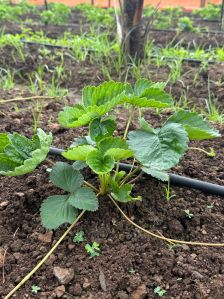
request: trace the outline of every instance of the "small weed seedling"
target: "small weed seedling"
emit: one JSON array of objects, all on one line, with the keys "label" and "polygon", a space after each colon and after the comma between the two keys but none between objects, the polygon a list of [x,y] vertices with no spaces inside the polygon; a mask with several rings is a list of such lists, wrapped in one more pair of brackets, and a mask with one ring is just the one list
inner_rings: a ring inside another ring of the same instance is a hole
[{"label": "small weed seedling", "polygon": [[166,290],[163,289],[159,286],[158,286],[154,289],[154,293],[158,295],[159,297],[163,297],[166,293]]},{"label": "small weed seedling", "polygon": [[173,198],[175,197],[175,194],[171,194],[170,182],[169,178],[168,180],[167,187],[165,187],[165,193],[167,202],[168,202]]},{"label": "small weed seedling", "polygon": [[136,273],[136,269],[135,269],[132,267],[128,269],[128,272],[131,274],[135,274]]},{"label": "small weed seedling", "polygon": [[214,203],[211,203],[207,205],[207,207],[208,209],[212,209],[214,207]]},{"label": "small weed seedling", "polygon": [[181,244],[177,244],[169,243],[167,245],[169,250],[174,250],[176,248],[181,247]]},{"label": "small weed seedling", "polygon": [[191,213],[189,209],[184,210],[185,213],[187,218],[191,219],[194,215],[195,214]]},{"label": "small weed seedling", "polygon": [[39,286],[33,285],[32,285],[31,289],[32,293],[37,294],[41,289]]},{"label": "small weed seedling", "polygon": [[87,252],[88,253],[90,254],[90,258],[92,258],[100,255],[99,251],[100,251],[99,245],[100,246],[97,242],[93,242],[92,247],[90,244],[86,244],[85,247],[85,248]]},{"label": "small weed seedling", "polygon": [[80,243],[82,243],[84,240],[84,232],[82,231],[78,232],[77,232],[74,237],[73,240],[73,242]]}]

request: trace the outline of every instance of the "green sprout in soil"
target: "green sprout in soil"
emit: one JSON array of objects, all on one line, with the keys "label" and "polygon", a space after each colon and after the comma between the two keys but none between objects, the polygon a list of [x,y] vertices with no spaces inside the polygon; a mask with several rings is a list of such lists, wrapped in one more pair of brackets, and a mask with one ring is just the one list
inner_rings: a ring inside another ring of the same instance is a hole
[{"label": "green sprout in soil", "polygon": [[131,274],[135,274],[136,273],[136,269],[135,269],[132,267],[128,269],[128,272]]},{"label": "green sprout in soil", "polygon": [[214,207],[214,203],[211,203],[207,205],[207,207],[208,209],[212,209]]},{"label": "green sprout in soil", "polygon": [[33,285],[32,285],[31,289],[32,293],[37,294],[41,289],[39,286]]},{"label": "green sprout in soil", "polygon": [[185,213],[187,218],[191,219],[194,215],[195,214],[191,213],[189,209],[184,210]]},{"label": "green sprout in soil", "polygon": [[96,257],[100,255],[99,250],[100,252],[100,247],[98,246],[100,246],[97,242],[93,242],[93,244],[92,245],[88,244],[85,245],[85,248],[87,252],[88,253],[90,254],[90,258]]},{"label": "green sprout in soil", "polygon": [[73,239],[73,242],[80,243],[82,243],[84,240],[84,232],[82,231],[80,231],[76,233]]},{"label": "green sprout in soil", "polygon": [[168,180],[167,185],[167,187],[165,187],[165,194],[167,202],[169,202],[171,199],[175,197],[175,194],[170,193],[172,192],[170,186],[170,180]]},{"label": "green sprout in soil", "polygon": [[[177,165],[187,151],[190,140],[201,140],[219,137],[219,132],[211,127],[203,117],[195,112],[181,109],[176,112],[173,98],[165,91],[166,83],[162,82],[155,82],[145,79],[138,79],[134,86],[130,84],[112,81],[105,82],[97,86],[85,86],[82,92],[82,102],[73,106],[66,107],[59,113],[58,120],[61,126],[70,129],[83,128],[86,134],[76,139],[71,146],[63,151],[62,156],[69,162],[51,162],[50,182],[59,190],[55,193],[46,198],[41,205],[40,212],[41,222],[44,228],[54,230],[66,223],[70,223],[69,227],[44,258],[38,264],[4,299],[8,299],[21,285],[27,281],[54,251],[60,243],[86,212],[94,212],[98,210],[101,201],[107,197],[128,222],[145,232],[160,239],[175,243],[190,243],[183,241],[173,240],[146,230],[135,223],[120,209],[119,204],[134,202],[143,200],[140,195],[133,195],[133,189],[137,180],[145,173],[163,182],[169,182],[169,170]],[[38,128],[31,139],[17,133],[0,133],[0,175],[11,176],[18,176],[32,172],[36,167],[45,160],[49,163],[46,157],[49,152],[53,137],[51,133],[48,134]],[[140,109],[159,109],[160,113],[167,108],[174,112],[164,121],[159,126],[153,127],[149,120],[144,119],[143,115],[136,121]],[[122,133],[118,135],[116,115],[118,105],[127,111],[128,117]],[[87,243],[85,247],[91,258],[99,255],[99,244],[95,242],[91,245]],[[89,168],[94,176],[93,180],[87,181],[84,177],[84,168]],[[131,169],[124,171],[119,168],[128,158],[131,164]],[[168,199],[171,193],[168,189]]]},{"label": "green sprout in soil", "polygon": [[154,293],[158,295],[159,297],[163,297],[166,293],[166,290],[163,289],[159,286],[158,286],[154,289]]}]

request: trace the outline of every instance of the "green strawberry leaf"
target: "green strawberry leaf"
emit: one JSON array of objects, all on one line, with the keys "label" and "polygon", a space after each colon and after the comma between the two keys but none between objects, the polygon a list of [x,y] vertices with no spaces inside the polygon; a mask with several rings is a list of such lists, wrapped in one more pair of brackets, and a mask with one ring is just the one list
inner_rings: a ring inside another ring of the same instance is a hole
[{"label": "green strawberry leaf", "polygon": [[147,168],[151,169],[151,175],[156,174],[159,170],[159,172],[168,170],[172,167],[176,165],[187,149],[188,138],[187,134],[185,130],[181,125],[177,124],[166,124],[162,128],[153,131],[141,129],[134,131],[130,132],[128,135],[129,140],[128,141],[129,146],[133,151],[135,156],[142,165]]},{"label": "green strawberry leaf", "polygon": [[133,156],[133,151],[131,150],[116,148],[111,148],[106,151],[106,155],[108,155],[112,157],[115,161],[123,160],[129,158]]},{"label": "green strawberry leaf", "polygon": [[188,134],[189,139],[192,140],[200,140],[219,137],[221,136],[218,131],[210,127],[207,121],[203,119],[203,117],[195,112],[186,111],[184,110],[180,110],[174,114],[168,119],[166,123],[168,124],[173,123],[178,123],[182,125],[184,127]]},{"label": "green strawberry leaf", "polygon": [[83,161],[75,161],[72,165],[72,166],[74,169],[79,171],[80,170],[85,169],[83,168],[87,167],[87,164]]},{"label": "green strawberry leaf", "polygon": [[141,200],[141,197],[139,196],[136,198],[131,197],[130,193],[131,193],[133,186],[134,185],[128,184],[127,184],[120,186],[114,181],[113,180],[112,187],[112,192],[111,194],[116,201],[122,202],[124,203],[136,200]]},{"label": "green strawberry leaf", "polygon": [[82,98],[83,104],[85,107],[94,106],[94,105],[99,106],[104,105],[111,101],[113,99],[120,95],[125,89],[125,85],[119,82],[109,81],[105,82],[98,86],[97,87],[93,86],[87,86],[83,89]]},{"label": "green strawberry leaf", "polygon": [[50,174],[50,178],[53,184],[58,187],[62,189],[71,193],[74,192],[81,187],[84,181],[84,179],[81,173],[77,170],[75,170],[73,166],[63,162],[57,162],[52,168],[52,170]]},{"label": "green strawberry leaf", "polygon": [[99,118],[95,118],[90,124],[90,128],[89,130],[91,139],[96,141],[100,141],[102,138],[106,137],[111,136],[116,128],[116,124],[115,120],[111,118],[107,118],[102,120]]},{"label": "green strawberry leaf", "polygon": [[68,150],[63,152],[62,155],[64,157],[69,160],[73,160],[86,161],[87,157],[89,154],[90,153],[96,149],[93,146],[89,145],[79,145],[81,146],[73,147],[69,148]]},{"label": "green strawberry leaf", "polygon": [[10,141],[9,140],[8,134],[6,133],[0,133],[0,153],[3,152],[3,151],[6,146],[7,145],[8,145]]},{"label": "green strawberry leaf", "polygon": [[69,196],[69,203],[76,208],[79,209],[90,211],[95,211],[97,210],[99,205],[98,200],[94,192],[89,188],[84,187],[77,190],[77,191]]},{"label": "green strawberry leaf", "polygon": [[97,150],[93,150],[87,157],[87,158],[86,162],[93,171],[98,174],[105,174],[109,172],[113,169],[115,160],[110,156],[106,155],[103,155],[101,151]]},{"label": "green strawberry leaf", "polygon": [[11,134],[7,134],[9,142],[7,144],[5,137],[0,137],[4,140],[0,148],[0,174],[8,176],[16,176],[26,174],[32,171],[43,161],[44,161],[50,149],[50,146],[52,142],[52,134],[46,134],[42,129],[38,129],[37,134],[33,136],[31,140],[17,133]]},{"label": "green strawberry leaf", "polygon": [[61,225],[65,223],[70,223],[70,224],[74,222],[78,215],[77,209],[71,206],[68,201],[69,195],[55,195],[49,197],[44,201],[43,202],[40,209],[41,221],[43,226],[47,229],[55,229],[59,227]]},{"label": "green strawberry leaf", "polygon": [[155,83],[149,80],[143,78],[136,81],[134,88],[134,92],[135,96],[141,96],[141,98],[143,93],[150,88],[157,88],[161,90],[163,90],[165,88],[166,84],[165,82],[159,82]]},{"label": "green strawberry leaf", "polygon": [[128,145],[125,140],[119,137],[114,137],[110,136],[112,137],[107,137],[103,139],[98,143],[98,147],[101,152],[105,154],[107,153],[107,151],[113,148],[122,149],[128,149]]}]

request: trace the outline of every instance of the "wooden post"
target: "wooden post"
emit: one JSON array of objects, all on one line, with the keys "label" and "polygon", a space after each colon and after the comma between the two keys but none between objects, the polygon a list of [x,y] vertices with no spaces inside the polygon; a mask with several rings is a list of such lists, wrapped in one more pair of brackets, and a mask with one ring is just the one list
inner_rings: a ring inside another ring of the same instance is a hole
[{"label": "wooden post", "polygon": [[111,5],[111,0],[108,0],[108,6],[110,9]]},{"label": "wooden post", "polygon": [[206,0],[201,0],[200,3],[200,7],[204,7],[206,4]]},{"label": "wooden post", "polygon": [[91,0],[91,5],[94,5],[94,0]]},{"label": "wooden post", "polygon": [[144,55],[144,42],[141,35],[141,28],[142,30],[141,22],[144,0],[124,0],[123,5],[124,18],[123,23],[123,47],[125,54],[133,59],[142,59]]},{"label": "wooden post", "polygon": [[45,10],[48,10],[48,4],[47,0],[44,0],[45,8]]}]

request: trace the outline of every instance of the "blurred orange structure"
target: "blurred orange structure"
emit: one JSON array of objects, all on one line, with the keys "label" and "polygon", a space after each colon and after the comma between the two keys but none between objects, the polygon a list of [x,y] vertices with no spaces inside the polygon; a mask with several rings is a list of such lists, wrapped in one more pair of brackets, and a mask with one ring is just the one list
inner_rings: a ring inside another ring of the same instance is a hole
[{"label": "blurred orange structure", "polygon": [[[155,7],[160,1],[160,8],[171,7],[180,6],[186,9],[187,10],[191,10],[202,6],[208,3],[220,4],[223,1],[221,0],[173,0],[146,0],[144,1],[145,5],[150,4],[154,5]],[[63,3],[70,6],[74,6],[81,3],[86,3],[104,7],[113,6],[114,0],[48,0],[48,3],[54,2],[58,2]],[[29,0],[29,2],[38,5],[42,5],[44,4],[44,0]],[[12,2],[19,2],[19,0],[15,0]]]}]

